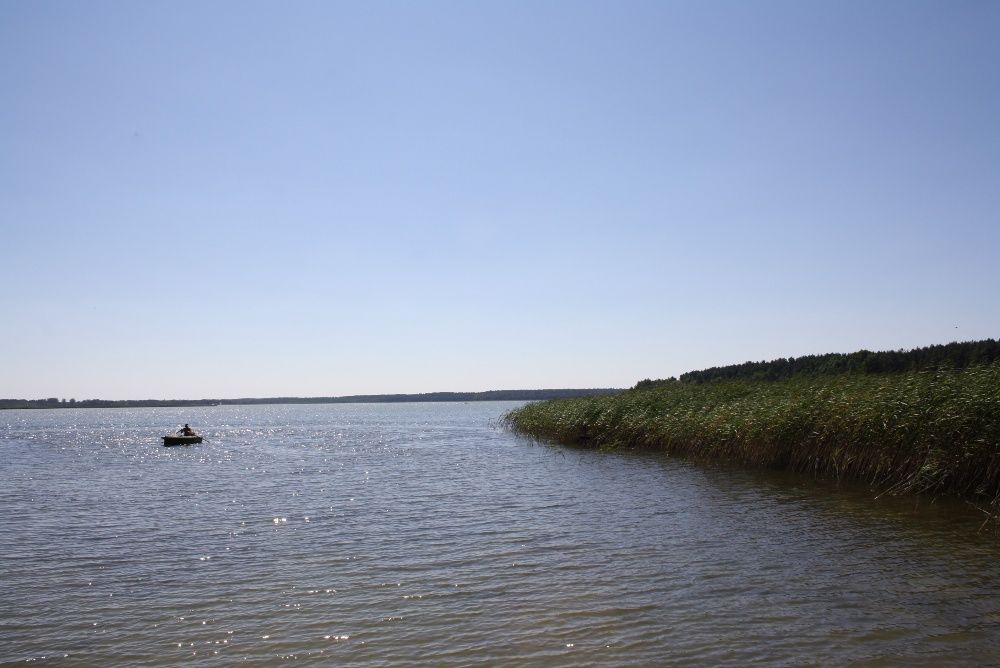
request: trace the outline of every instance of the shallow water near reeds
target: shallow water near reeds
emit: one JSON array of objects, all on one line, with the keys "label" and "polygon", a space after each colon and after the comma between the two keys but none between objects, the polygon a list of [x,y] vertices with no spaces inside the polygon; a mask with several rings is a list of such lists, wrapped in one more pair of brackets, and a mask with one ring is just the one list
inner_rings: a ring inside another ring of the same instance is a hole
[{"label": "shallow water near reeds", "polygon": [[[609,454],[534,444],[492,426],[515,403],[302,405],[169,409],[82,409],[0,412],[0,662],[66,666],[280,664],[376,666],[783,665],[990,665],[1000,662],[1000,537],[978,530],[984,516],[964,503],[913,498],[874,498],[864,486],[819,482],[796,475],[703,465],[651,455]],[[187,421],[208,437],[200,446],[164,448],[157,437]]]}]

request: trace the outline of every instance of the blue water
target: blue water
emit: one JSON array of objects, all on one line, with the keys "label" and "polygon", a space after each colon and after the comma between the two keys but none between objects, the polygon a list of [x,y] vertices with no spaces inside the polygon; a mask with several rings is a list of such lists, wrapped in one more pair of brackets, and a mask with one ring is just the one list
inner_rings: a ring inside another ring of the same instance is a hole
[{"label": "blue water", "polygon": [[[745,665],[754,662],[782,665],[998,665],[1000,644],[1000,538],[979,528],[985,516],[967,504],[911,498],[875,500],[867,488],[818,482],[800,476],[699,465],[664,457],[575,451],[521,440],[494,425],[515,403],[238,406],[178,409],[81,409],[0,412],[0,662],[74,666],[280,664],[403,666]],[[188,421],[208,438],[199,446],[163,448],[158,437]]]}]

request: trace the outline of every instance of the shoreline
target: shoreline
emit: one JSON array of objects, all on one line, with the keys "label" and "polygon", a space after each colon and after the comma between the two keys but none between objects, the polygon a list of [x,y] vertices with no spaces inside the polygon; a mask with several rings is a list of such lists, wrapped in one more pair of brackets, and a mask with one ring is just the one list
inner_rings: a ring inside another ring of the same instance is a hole
[{"label": "shoreline", "polygon": [[657,451],[680,456],[809,473],[817,477],[860,480],[883,493],[908,492],[954,495],[1000,506],[1000,362],[958,370],[940,369],[892,374],[842,375],[771,381],[732,380],[700,384],[674,382],[653,388],[634,389],[612,396],[535,402],[509,412],[502,421],[514,433],[563,445],[611,450],[626,448]]},{"label": "shoreline", "polygon": [[285,397],[218,399],[177,399],[107,400],[97,399],[61,401],[57,399],[34,400],[14,399],[0,399],[0,410],[14,410],[18,409],[39,410],[67,408],[141,408],[164,407],[208,407],[228,405],[336,404],[349,403],[414,403],[443,402],[545,400],[560,398],[572,398],[614,394],[625,390],[614,388],[571,388],[566,389],[512,390],[496,390],[477,392],[440,392],[413,394],[350,395],[338,397]]}]

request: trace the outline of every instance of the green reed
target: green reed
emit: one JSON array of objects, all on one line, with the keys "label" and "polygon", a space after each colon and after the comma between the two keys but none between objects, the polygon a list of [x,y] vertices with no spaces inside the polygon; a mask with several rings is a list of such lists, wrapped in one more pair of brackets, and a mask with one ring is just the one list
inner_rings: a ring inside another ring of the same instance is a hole
[{"label": "green reed", "polygon": [[503,422],[515,432],[560,443],[602,448],[646,448],[676,454],[809,472],[817,475],[866,480],[880,490],[946,493],[997,500],[1000,495],[1000,362],[961,370],[940,369],[885,375],[845,375],[811,378],[795,378],[781,382],[725,381],[705,384],[671,383],[652,389],[632,390],[618,395],[531,403],[506,415]]}]

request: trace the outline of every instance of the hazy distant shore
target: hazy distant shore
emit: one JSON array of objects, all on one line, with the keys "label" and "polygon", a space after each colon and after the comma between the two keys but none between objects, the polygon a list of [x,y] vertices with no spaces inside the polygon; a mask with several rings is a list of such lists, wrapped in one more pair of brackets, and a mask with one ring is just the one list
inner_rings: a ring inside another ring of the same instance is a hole
[{"label": "hazy distant shore", "polygon": [[478,392],[442,392],[410,394],[356,395],[333,397],[281,397],[259,398],[168,400],[147,399],[141,400],[112,400],[90,399],[84,400],[51,398],[37,400],[15,399],[0,399],[0,409],[25,409],[147,407],[190,407],[230,405],[367,403],[441,402],[460,401],[494,401],[545,400],[563,398],[572,398],[615,394],[624,390],[613,388],[578,389],[499,390]]}]

